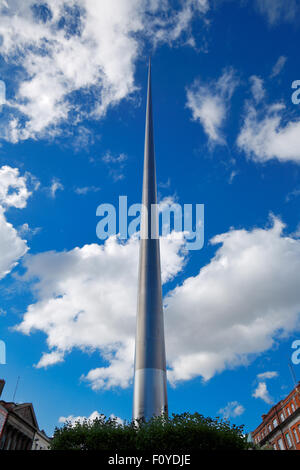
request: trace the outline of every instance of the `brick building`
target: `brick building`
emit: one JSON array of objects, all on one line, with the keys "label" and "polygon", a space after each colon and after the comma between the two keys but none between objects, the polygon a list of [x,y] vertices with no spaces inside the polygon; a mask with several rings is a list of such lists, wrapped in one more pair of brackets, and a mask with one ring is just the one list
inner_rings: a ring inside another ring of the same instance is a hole
[{"label": "brick building", "polygon": [[261,446],[268,444],[272,446],[274,450],[300,450],[300,381],[297,386],[291,391],[287,397],[279,402],[270,409],[268,413],[262,416],[262,423],[251,433],[254,443]]}]

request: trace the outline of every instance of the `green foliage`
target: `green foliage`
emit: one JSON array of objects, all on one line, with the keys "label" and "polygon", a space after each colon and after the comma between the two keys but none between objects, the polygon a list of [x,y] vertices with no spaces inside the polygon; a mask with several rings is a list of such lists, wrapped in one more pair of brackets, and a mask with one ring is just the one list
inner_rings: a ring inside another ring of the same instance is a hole
[{"label": "green foliage", "polygon": [[156,417],[147,422],[129,423],[120,424],[117,420],[103,416],[93,421],[78,422],[74,425],[68,421],[62,428],[56,428],[51,446],[51,450],[93,450],[119,453],[131,451],[143,453],[180,453],[204,450],[246,450],[249,446],[243,433],[243,426],[232,425],[226,420],[206,418],[198,413],[183,413],[182,415],[174,414],[170,417]]}]

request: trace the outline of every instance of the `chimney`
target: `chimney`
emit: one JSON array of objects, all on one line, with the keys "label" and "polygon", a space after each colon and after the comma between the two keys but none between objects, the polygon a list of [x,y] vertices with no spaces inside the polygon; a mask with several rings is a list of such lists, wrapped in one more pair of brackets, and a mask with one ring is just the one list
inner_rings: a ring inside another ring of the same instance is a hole
[{"label": "chimney", "polygon": [[3,389],[5,385],[5,381],[4,379],[0,379],[0,397],[1,397]]}]

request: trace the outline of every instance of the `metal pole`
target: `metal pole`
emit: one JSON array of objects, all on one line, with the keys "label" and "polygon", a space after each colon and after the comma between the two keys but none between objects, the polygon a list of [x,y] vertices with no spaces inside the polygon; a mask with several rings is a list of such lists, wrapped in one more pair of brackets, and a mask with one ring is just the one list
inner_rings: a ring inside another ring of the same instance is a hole
[{"label": "metal pole", "polygon": [[133,420],[141,419],[148,420],[152,417],[168,413],[167,396],[166,363],[162,295],[160,253],[158,226],[156,176],[153,127],[151,81],[151,65],[149,59],[148,83],[145,140],[143,184],[143,194],[142,198],[143,206],[141,221],[141,232],[140,249],[136,333],[135,363],[133,411]]}]

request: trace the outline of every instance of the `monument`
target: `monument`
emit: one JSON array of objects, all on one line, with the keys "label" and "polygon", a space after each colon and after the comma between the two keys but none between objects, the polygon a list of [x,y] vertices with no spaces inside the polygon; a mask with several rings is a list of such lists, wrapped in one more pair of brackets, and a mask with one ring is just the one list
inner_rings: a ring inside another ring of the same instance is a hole
[{"label": "monument", "polygon": [[144,156],[143,185],[142,203],[143,207],[141,219],[138,290],[137,318],[136,323],[135,361],[134,382],[133,419],[136,420],[141,418],[147,421],[152,417],[168,413],[166,374],[166,361],[162,296],[161,273],[157,204],[156,172],[154,144],[151,83],[151,64],[149,59],[146,120]]}]

